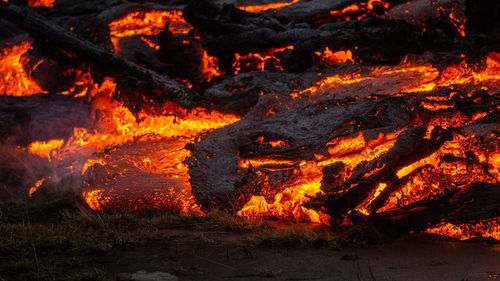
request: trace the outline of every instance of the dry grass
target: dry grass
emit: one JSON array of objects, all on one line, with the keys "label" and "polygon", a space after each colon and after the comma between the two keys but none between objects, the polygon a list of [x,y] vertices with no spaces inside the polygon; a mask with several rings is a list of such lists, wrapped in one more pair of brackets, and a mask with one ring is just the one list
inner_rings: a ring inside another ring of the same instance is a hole
[{"label": "dry grass", "polygon": [[334,232],[330,229],[319,229],[305,225],[293,225],[283,229],[270,228],[252,232],[247,240],[252,245],[257,246],[294,248],[301,247],[325,247],[339,250],[345,248],[357,248],[379,243],[381,240],[381,236],[375,227],[370,224],[361,224],[353,227]]},{"label": "dry grass", "polygon": [[[215,212],[205,216],[185,216],[159,211],[152,211],[140,213],[117,213],[95,212],[88,209],[78,196],[59,187],[45,186],[32,197],[19,201],[0,202],[0,280],[113,280],[112,276],[107,276],[99,265],[98,258],[113,249],[146,244],[150,241],[160,240],[165,229],[191,229],[195,232],[206,231],[222,231],[245,232],[269,228],[265,222],[248,221],[220,212]],[[202,237],[201,241],[210,242],[209,237]]]},{"label": "dry grass", "polygon": [[270,229],[256,232],[249,236],[248,240],[250,244],[259,246],[276,247],[294,247],[317,246],[328,246],[333,237],[328,232],[317,232],[306,226],[297,226],[285,229]]},{"label": "dry grass", "polygon": [[222,212],[211,213],[206,216],[185,216],[159,211],[152,211],[140,213],[117,213],[95,212],[88,209],[80,197],[71,192],[65,192],[59,187],[46,186],[30,198],[14,202],[0,202],[0,280],[115,280],[113,276],[107,275],[101,265],[100,259],[112,250],[145,245],[152,243],[166,243],[164,238],[169,229],[189,230],[193,237],[198,235],[196,240],[208,247],[220,243],[213,238],[220,232],[228,232],[236,234],[240,241],[248,246],[283,247],[330,247],[361,246],[374,241],[372,237],[377,237],[376,230],[367,226],[354,228],[340,235],[333,235],[327,231],[317,231],[305,226],[296,226],[285,229],[276,229],[263,220],[247,220]]},{"label": "dry grass", "polygon": [[380,243],[382,239],[381,235],[378,231],[373,225],[369,224],[359,224],[345,230],[336,235],[330,243],[330,247],[338,249],[346,248],[359,247],[365,247],[372,244],[376,244]]}]

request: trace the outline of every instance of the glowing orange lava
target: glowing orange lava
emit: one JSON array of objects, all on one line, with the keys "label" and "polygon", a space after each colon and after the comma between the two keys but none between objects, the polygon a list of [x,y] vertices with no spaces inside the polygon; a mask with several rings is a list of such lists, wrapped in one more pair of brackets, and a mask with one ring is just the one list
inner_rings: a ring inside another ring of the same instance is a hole
[{"label": "glowing orange lava", "polygon": [[[105,79],[102,84],[73,94],[73,97],[89,97],[95,117],[95,125],[83,128],[75,127],[70,138],[31,142],[25,149],[34,155],[47,158],[55,167],[69,169],[84,180],[82,196],[92,210],[143,210],[149,208],[162,208],[175,210],[182,213],[202,213],[192,194],[185,159],[191,155],[189,147],[199,136],[238,121],[241,117],[203,108],[185,109],[171,102],[164,104],[161,111],[154,114],[144,111],[134,114],[121,103],[113,99],[116,87],[112,79]],[[354,72],[326,75],[311,86],[294,91],[290,96],[297,98],[335,97],[344,91],[352,97],[363,91],[373,94],[401,95],[409,93],[422,99],[410,106],[433,114],[423,123],[413,122],[411,126],[427,125],[427,138],[435,127],[454,128],[453,139],[446,142],[436,151],[393,172],[393,178],[384,178],[364,201],[352,209],[368,216],[373,214],[370,204],[388,190],[392,192],[379,212],[406,207],[426,197],[440,194],[447,189],[475,182],[496,183],[500,174],[500,154],[497,147],[485,149],[482,145],[482,137],[464,133],[459,130],[499,108],[493,108],[469,115],[456,110],[450,101],[464,93],[459,86],[489,89],[498,87],[500,79],[500,53],[491,52],[482,62],[472,65],[465,60],[440,71],[429,63],[404,61],[396,66],[360,67]],[[313,197],[324,194],[321,189],[324,177],[324,168],[341,161],[345,168],[345,178],[349,178],[356,168],[382,156],[394,146],[397,137],[405,128],[390,129],[368,139],[368,133],[359,127],[347,134],[324,141],[321,153],[311,155],[307,160],[284,158],[280,154],[257,157],[238,158],[238,168],[242,173],[250,171],[262,177],[261,192],[244,198],[248,200],[237,214],[247,218],[265,217],[329,225],[330,216],[322,212],[304,207]],[[181,11],[158,11],[134,12],[109,24],[113,40],[138,34],[151,47],[158,50],[159,46],[146,36],[159,34],[167,23],[173,33],[186,34],[193,28],[183,19]],[[15,96],[31,95],[42,92],[38,85],[30,79],[23,66],[22,57],[30,47],[29,41],[3,50],[0,56],[0,72],[4,74],[0,80],[0,94]],[[500,239],[499,218],[490,220],[457,225],[445,221],[425,232],[463,239],[479,237]],[[270,66],[278,70],[283,70],[277,55],[294,47],[289,46],[246,55],[235,54],[234,75],[247,70],[265,71]],[[360,19],[374,14],[376,7],[389,8],[390,4],[379,0],[371,0],[350,5],[339,11],[332,11],[329,15],[343,20]],[[328,48],[315,54],[326,64],[354,62],[351,50],[332,51]],[[207,81],[223,74],[218,67],[218,61],[203,50],[201,70]],[[264,136],[255,137],[256,144],[279,150],[289,149],[293,143]],[[244,11],[255,12],[281,8],[299,1],[238,7]],[[285,171],[291,176],[281,182],[275,183],[264,171]],[[442,96],[425,96],[442,87],[450,87],[450,92]],[[45,182],[44,177],[29,189],[29,197]],[[462,35],[463,23],[450,13],[450,19],[457,21],[457,28]],[[76,86],[94,83],[89,76],[85,76]],[[401,187],[393,192],[391,188],[391,181],[401,181]],[[46,6],[53,5],[53,1],[31,1]]]},{"label": "glowing orange lava", "polygon": [[103,191],[99,189],[93,189],[95,190],[88,191],[84,191],[83,190],[82,195],[89,207],[94,210],[102,210],[102,206],[101,205],[103,200],[102,195]]},{"label": "glowing orange lava", "polygon": [[[237,121],[240,117],[200,108],[187,110],[174,103],[166,103],[163,108],[164,115],[151,115],[141,111],[135,117],[126,107],[111,98],[115,85],[109,78],[103,82],[94,98],[93,106],[102,113],[103,117],[98,120],[100,130],[93,130],[75,127],[72,137],[65,141],[61,140],[39,141],[31,143],[28,147],[30,153],[46,157],[57,167],[61,166],[83,176],[94,173],[100,166],[103,171],[108,171],[113,174],[113,178],[97,178],[102,181],[90,183],[83,188],[82,195],[91,209],[98,210],[140,210],[146,208],[168,208],[184,213],[199,213],[200,211],[191,193],[187,166],[183,162],[186,157],[190,156],[190,151],[184,148],[188,143],[193,142],[196,136]],[[151,182],[151,187],[146,188],[135,183],[143,176],[143,183]],[[113,153],[123,153],[118,148],[128,151],[126,155],[114,156]],[[127,147],[142,144],[137,148],[129,151]],[[141,154],[137,149],[145,149]],[[106,150],[111,151],[103,154]]]},{"label": "glowing orange lava", "polygon": [[44,178],[39,180],[35,183],[35,185],[29,189],[29,193],[28,194],[30,198],[38,189],[43,183],[46,179]]},{"label": "glowing orange lava", "polygon": [[111,32],[111,36],[118,37],[123,37],[135,35],[158,35],[167,23],[169,23],[169,30],[173,33],[182,33],[187,34],[192,28],[192,26],[184,20],[181,10],[162,11],[156,10],[152,10],[150,11],[138,11],[127,14],[124,18],[113,21],[109,25]]},{"label": "glowing orange lava", "polygon": [[[326,144],[330,157],[318,154],[315,161],[297,163],[292,160],[273,159],[272,157],[243,159],[239,160],[239,168],[245,169],[264,169],[275,171],[292,168],[298,179],[291,183],[285,183],[286,188],[275,196],[273,200],[266,200],[265,196],[253,195],[238,214],[246,217],[265,216],[324,223],[321,212],[305,215],[297,206],[301,206],[316,194],[321,194],[320,188],[323,175],[320,168],[341,161],[351,170],[363,161],[369,161],[381,155],[390,149],[394,143],[398,132],[388,135],[381,134],[377,139],[366,141],[361,131],[357,136],[343,139],[335,139]],[[482,150],[474,145],[480,145],[479,141],[472,136],[454,135],[454,140],[447,142],[436,152],[397,171],[397,177],[401,179],[415,171],[424,170],[412,178],[390,197],[388,201],[378,212],[383,212],[396,207],[402,207],[444,190],[444,184],[455,181],[474,182],[472,181],[494,182],[499,162],[494,152]],[[291,95],[295,97],[316,94],[324,89],[327,94],[332,94],[332,90],[341,85],[349,85],[355,89],[357,84],[364,85],[372,85],[385,79],[390,80],[404,81],[404,85],[397,85],[396,92],[427,92],[443,86],[470,85],[490,85],[494,88],[498,86],[498,53],[490,53],[486,59],[483,67],[472,67],[464,62],[458,65],[453,65],[441,71],[428,64],[417,64],[406,61],[395,67],[383,67],[372,69],[368,75],[361,73],[339,74],[322,79],[315,85]],[[462,127],[484,117],[488,112],[481,112],[469,117],[455,111],[453,114],[437,114],[429,122],[429,133],[434,126],[451,127]],[[481,168],[460,161],[446,162],[441,158],[445,155],[466,158],[464,147],[474,151],[481,164],[488,168],[489,174],[485,174]],[[427,101],[423,100],[420,105],[432,111],[448,110],[452,107],[446,103],[455,93],[451,93],[448,97],[440,96],[429,96]],[[366,215],[370,215],[370,211],[367,207],[386,189],[389,183],[380,182],[374,193],[354,209]],[[266,144],[265,139],[261,138],[257,142]],[[491,227],[486,233],[493,231]],[[429,183],[429,177],[434,181]]]},{"label": "glowing orange lava", "polygon": [[147,37],[141,36],[141,39],[152,48],[156,50],[159,50],[160,48],[160,46]]},{"label": "glowing orange lava", "polygon": [[31,48],[31,43],[25,41],[20,44],[5,48],[0,51],[0,73],[3,73],[0,77],[0,95],[17,96],[24,96],[33,95],[39,93],[45,93],[30,77],[28,72],[27,74],[24,68],[22,56]]},{"label": "glowing orange lava", "polygon": [[333,141],[326,144],[330,157],[318,156],[316,161],[303,161],[299,163],[292,161],[281,160],[269,158],[267,159],[258,158],[246,159],[241,159],[239,163],[240,168],[244,169],[253,168],[265,168],[269,170],[278,169],[276,170],[294,168],[293,174],[296,179],[292,182],[285,184],[285,189],[275,195],[274,200],[269,204],[263,196],[252,196],[242,209],[238,215],[250,218],[259,217],[267,217],[309,222],[324,224],[328,225],[330,217],[322,212],[308,209],[302,206],[303,204],[309,202],[311,197],[323,194],[320,188],[323,176],[322,167],[338,162],[343,162],[350,170],[361,162],[371,160],[382,154],[391,148],[395,141],[397,133],[385,135],[381,134],[376,140],[366,141],[364,135],[361,131],[356,137]]},{"label": "glowing orange lava", "polygon": [[30,144],[28,148],[28,151],[33,154],[48,158],[50,160],[51,156],[51,152],[61,148],[64,142],[65,141],[61,139],[59,140],[50,140],[46,142],[44,141],[37,141]]},{"label": "glowing orange lava", "polygon": [[[454,134],[453,140],[447,142],[438,150],[430,155],[403,168],[396,172],[396,176],[401,179],[413,173],[417,173],[398,190],[394,192],[383,207],[377,211],[382,212],[395,208],[404,207],[428,196],[438,194],[451,187],[449,182],[460,182],[462,186],[477,181],[488,183],[495,183],[497,180],[493,171],[500,169],[500,165],[495,158],[495,152],[482,147],[480,140],[478,137]],[[452,156],[458,159],[467,159],[466,150],[473,151],[480,164],[475,164],[464,161],[456,160],[452,162],[447,162],[443,156]],[[491,168],[489,174],[485,173],[481,165]],[[465,124],[473,122],[474,118],[466,120],[462,120]],[[464,124],[452,124],[458,127]]]},{"label": "glowing orange lava", "polygon": [[249,5],[239,6],[236,8],[249,12],[256,13],[268,10],[278,10],[282,8],[293,4],[298,2],[300,0],[293,0],[289,2],[281,2],[265,4],[257,5]]},{"label": "glowing orange lava", "polygon": [[296,91],[291,94],[294,98],[301,96],[311,96],[322,95],[324,92],[328,94],[335,93],[336,87],[342,91],[344,85],[348,85],[351,87],[367,88],[391,83],[395,80],[400,81],[391,88],[392,93],[396,92],[426,92],[431,91],[440,87],[452,87],[456,85],[467,85],[471,84],[476,85],[482,84],[489,89],[490,82],[494,87],[500,79],[500,56],[496,52],[489,53],[484,61],[484,67],[477,69],[464,61],[457,65],[452,65],[440,71],[429,64],[417,64],[406,60],[397,66],[391,67],[385,66],[373,69],[368,73],[358,72],[360,73],[337,74],[323,78],[314,85],[302,90]]},{"label": "glowing orange lava", "polygon": [[204,50],[203,49],[202,58],[202,73],[206,80],[209,81],[214,77],[219,76],[224,73],[219,70],[218,65],[218,59],[214,57],[208,55],[206,51]]},{"label": "glowing orange lava", "polygon": [[464,223],[456,225],[451,223],[443,222],[425,231],[425,233],[439,235],[461,240],[467,240],[475,238],[492,238],[500,240],[500,218],[493,219],[480,221],[468,223]]},{"label": "glowing orange lava", "polygon": [[358,20],[374,15],[374,11],[375,7],[380,6],[387,10],[390,8],[390,3],[385,2],[380,0],[370,0],[367,2],[361,2],[352,4],[340,10],[330,11],[330,15],[335,18],[339,21],[347,21],[355,19]]},{"label": "glowing orange lava", "polygon": [[272,146],[273,147],[285,146],[289,146],[289,144],[284,141],[280,140],[276,140],[272,141],[273,140],[266,141],[265,138],[261,136],[257,138],[257,142],[261,143],[262,144],[268,144]]},{"label": "glowing orange lava", "polygon": [[284,70],[280,64],[280,60],[275,56],[278,54],[288,49],[293,49],[293,46],[286,46],[288,47],[275,48],[263,51],[260,53],[252,53],[245,55],[241,55],[235,52],[235,61],[232,66],[235,74],[241,73],[242,69],[252,71],[264,71],[268,65],[272,65],[275,69]]},{"label": "glowing orange lava", "polygon": [[[330,217],[322,212],[308,209],[302,206],[304,203],[309,202],[311,197],[322,194],[321,188],[321,173],[316,164],[312,162],[307,163],[304,161],[299,164],[300,169],[295,172],[300,176],[299,180],[288,186],[282,191],[276,194],[272,202],[269,204],[263,196],[252,196],[242,209],[238,213],[239,216],[250,218],[263,217],[267,217],[323,224],[328,225]],[[251,165],[265,164],[260,162],[259,160],[254,160]],[[268,165],[274,165],[278,162],[266,164]]]},{"label": "glowing orange lava", "polygon": [[464,14],[463,16],[463,12],[465,8],[461,5],[454,3],[451,4],[453,5],[446,5],[446,3],[443,4],[445,5],[439,6],[438,5],[437,10],[441,15],[441,16],[449,18],[450,22],[455,28],[460,36],[463,37],[466,35],[465,30],[465,25],[466,19]]},{"label": "glowing orange lava", "polygon": [[28,2],[28,6],[31,7],[37,7],[42,6],[49,7],[53,7],[54,5],[55,0],[29,0]]},{"label": "glowing orange lava", "polygon": [[[141,35],[141,39],[149,46],[155,50],[159,50],[160,46],[152,40],[145,36],[158,35],[167,23],[169,26],[169,30],[174,34],[186,34],[194,28],[183,18],[182,11],[178,10],[164,11],[152,10],[150,11],[139,11],[130,13],[121,19],[115,20],[109,24],[110,29],[115,52],[120,52],[118,45],[120,38],[136,35]],[[219,76],[223,73],[218,69],[218,59],[209,55],[205,50],[202,49],[201,72],[206,81],[210,81],[214,77]],[[185,40],[185,43],[189,44],[189,40]],[[190,84],[188,80],[185,84]]]},{"label": "glowing orange lava", "polygon": [[339,63],[354,62],[352,55],[352,54],[351,50],[332,52],[327,46],[323,52],[315,52],[316,56],[317,54],[323,62],[330,65],[333,64]]},{"label": "glowing orange lava", "polygon": [[362,204],[354,209],[365,215],[370,215],[370,211],[367,208],[368,205],[373,202],[387,186],[387,184],[385,183],[379,183],[373,195],[362,203],[360,203]]}]

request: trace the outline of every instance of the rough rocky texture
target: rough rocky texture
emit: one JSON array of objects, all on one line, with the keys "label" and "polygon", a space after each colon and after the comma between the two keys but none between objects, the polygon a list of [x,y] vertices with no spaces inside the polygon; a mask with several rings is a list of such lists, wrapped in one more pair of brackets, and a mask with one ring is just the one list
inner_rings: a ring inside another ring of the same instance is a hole
[{"label": "rough rocky texture", "polygon": [[[406,111],[398,103],[398,98],[389,98],[373,102],[368,100],[344,104],[335,100],[331,100],[281,111],[262,119],[252,118],[266,112],[277,101],[270,99],[267,104],[260,100],[253,110],[240,121],[205,136],[199,142],[195,144],[188,162],[190,167],[189,171],[193,193],[200,203],[210,205],[210,202],[216,202],[221,205],[240,204],[246,202],[233,202],[230,198],[237,198],[243,194],[247,199],[251,195],[248,191],[240,189],[244,182],[251,182],[252,174],[245,175],[238,172],[238,159],[245,158],[269,157],[279,160],[292,160],[297,164],[304,160],[315,160],[314,154],[328,155],[325,144],[333,138],[354,134],[357,130],[352,131],[344,127],[351,122],[359,122],[367,129],[382,128],[382,130],[393,129],[406,126],[409,119]],[[278,140],[285,141],[289,146],[272,147],[255,142],[258,137],[264,137],[270,140]],[[244,187],[252,191],[254,195],[259,193],[260,186],[255,181],[255,185]],[[284,186],[276,185],[276,190],[267,195],[276,194]],[[281,172],[274,173],[274,177],[283,177],[287,173],[286,169],[283,175],[277,175]],[[374,118],[375,122],[363,122]],[[399,116],[393,120],[388,116]],[[289,166],[293,169],[294,165]]]}]

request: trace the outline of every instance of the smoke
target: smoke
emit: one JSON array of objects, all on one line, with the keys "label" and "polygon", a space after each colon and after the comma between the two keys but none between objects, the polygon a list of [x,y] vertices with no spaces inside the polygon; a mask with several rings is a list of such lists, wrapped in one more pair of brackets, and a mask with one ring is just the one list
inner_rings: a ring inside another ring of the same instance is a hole
[{"label": "smoke", "polygon": [[38,180],[51,174],[49,162],[47,159],[32,154],[27,151],[20,149],[13,145],[3,143],[5,144],[0,144],[0,198],[8,200],[14,200],[24,198],[28,195],[29,189],[30,187],[35,185]]}]

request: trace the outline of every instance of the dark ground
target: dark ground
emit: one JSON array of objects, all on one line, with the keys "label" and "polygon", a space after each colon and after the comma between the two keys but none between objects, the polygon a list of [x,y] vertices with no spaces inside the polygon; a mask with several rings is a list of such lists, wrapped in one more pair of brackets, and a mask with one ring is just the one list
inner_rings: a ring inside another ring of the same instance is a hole
[{"label": "dark ground", "polygon": [[5,202],[0,204],[0,280],[124,280],[122,273],[132,273],[142,270],[149,272],[168,272],[183,280],[418,280],[493,280],[500,277],[500,245],[491,245],[479,242],[462,242],[417,236],[409,236],[392,239],[380,236],[376,230],[369,226],[362,226],[340,233],[328,229],[298,225],[278,225],[261,221],[251,222],[221,213],[213,213],[205,217],[175,215],[164,212],[154,211],[142,213],[106,213],[89,211],[75,194],[61,192],[55,193],[42,190],[32,198],[16,202]]},{"label": "dark ground", "polygon": [[455,242],[413,238],[357,249],[334,250],[322,247],[303,247],[299,248],[279,247],[248,247],[240,245],[240,238],[235,238],[233,233],[204,233],[206,239],[213,239],[217,245],[200,245],[199,240],[191,234],[174,231],[169,238],[144,246],[112,251],[105,257],[103,263],[107,272],[116,273],[144,270],[151,272],[159,271],[173,273],[181,280],[340,280],[486,280],[500,271],[500,246],[490,246],[473,243]]}]

